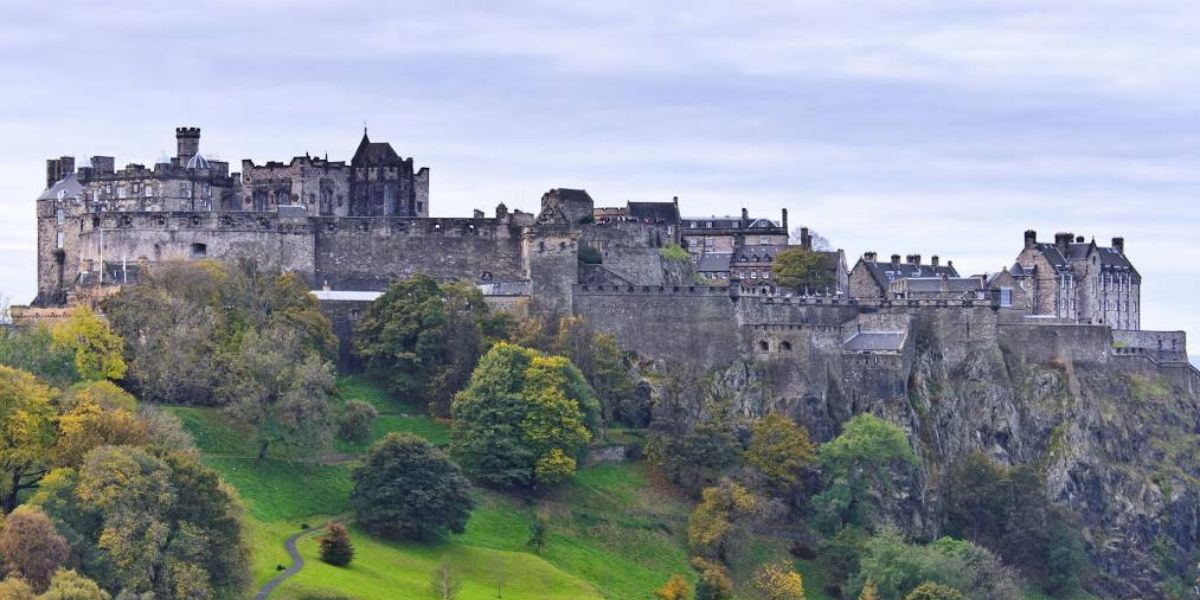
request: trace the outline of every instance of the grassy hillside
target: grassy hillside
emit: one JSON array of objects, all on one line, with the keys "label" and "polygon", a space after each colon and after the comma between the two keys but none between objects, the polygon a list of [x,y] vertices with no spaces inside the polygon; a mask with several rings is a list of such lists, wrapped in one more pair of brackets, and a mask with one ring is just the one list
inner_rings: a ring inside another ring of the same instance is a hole
[{"label": "grassy hillside", "polygon": [[[542,499],[517,498],[480,489],[477,506],[465,533],[436,544],[399,543],[375,539],[351,526],[358,555],[348,568],[334,568],[316,560],[317,544],[313,537],[304,538],[298,546],[308,561],[304,569],[280,588],[272,598],[299,600],[308,597],[341,597],[365,600],[426,597],[433,572],[444,561],[462,582],[461,599],[496,598],[498,586],[504,598],[569,599],[643,599],[673,572],[691,576],[686,549],[686,518],[689,502],[639,463],[583,468],[572,482]],[[171,407],[195,438],[207,464],[218,470],[239,492],[246,504],[253,551],[255,581],[261,585],[276,575],[277,565],[290,565],[282,541],[305,524],[316,526],[332,519],[349,518],[350,470],[367,444],[338,444],[330,454],[305,463],[285,460],[274,455],[257,462],[251,431],[212,408]],[[361,378],[347,377],[339,381],[340,399],[358,398],[374,404],[381,414],[373,433],[376,439],[391,431],[408,431],[443,445],[448,440],[448,427],[420,414],[419,408],[402,404]],[[540,513],[549,527],[540,556],[527,546],[531,525]]]}]

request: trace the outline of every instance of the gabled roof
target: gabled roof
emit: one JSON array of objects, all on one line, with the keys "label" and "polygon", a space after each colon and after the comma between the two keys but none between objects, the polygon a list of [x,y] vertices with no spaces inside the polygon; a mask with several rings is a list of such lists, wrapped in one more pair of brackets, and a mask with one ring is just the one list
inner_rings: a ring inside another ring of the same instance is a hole
[{"label": "gabled roof", "polygon": [[674,225],[680,222],[678,207],[674,202],[628,202],[628,215],[633,218],[652,223],[660,223]]},{"label": "gabled roof", "polygon": [[793,246],[786,245],[764,245],[744,244],[736,249],[734,256],[734,262],[771,262],[779,253]]},{"label": "gabled roof", "polygon": [[881,289],[885,290],[889,288],[891,281],[902,278],[923,278],[947,276],[953,278],[958,278],[959,274],[953,266],[948,264],[935,267],[930,264],[922,264],[916,265],[906,262],[902,262],[896,265],[889,261],[878,261],[870,262],[860,259],[859,263],[867,269]]},{"label": "gabled roof", "polygon": [[363,136],[351,162],[354,167],[368,166],[389,165],[403,161],[388,142],[376,143],[370,141],[365,129]]}]

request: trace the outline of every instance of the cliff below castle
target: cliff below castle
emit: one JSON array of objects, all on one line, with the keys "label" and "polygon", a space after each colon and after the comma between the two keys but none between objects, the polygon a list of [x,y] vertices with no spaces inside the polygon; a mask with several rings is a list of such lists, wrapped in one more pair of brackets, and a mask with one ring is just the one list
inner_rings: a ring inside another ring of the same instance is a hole
[{"label": "cliff below castle", "polygon": [[741,422],[780,411],[805,424],[819,441],[831,439],[852,415],[868,411],[902,426],[922,461],[916,475],[888,499],[889,519],[915,537],[933,539],[943,534],[949,477],[958,461],[977,450],[1006,465],[1033,464],[1045,475],[1047,496],[1077,515],[1096,571],[1096,585],[1109,596],[1120,598],[1163,598],[1165,585],[1193,585],[1200,512],[1200,375],[1187,363],[1160,363],[1144,355],[1117,355],[1107,328],[1072,326],[993,325],[994,334],[963,340],[963,327],[945,327],[944,317],[918,312],[908,327],[909,355],[895,358],[893,374],[885,364],[863,369],[860,363],[889,360],[885,357],[853,355],[811,349],[803,355],[783,358],[767,353],[750,353],[716,369],[656,361],[647,366],[656,421],[705,418],[714,411]]}]

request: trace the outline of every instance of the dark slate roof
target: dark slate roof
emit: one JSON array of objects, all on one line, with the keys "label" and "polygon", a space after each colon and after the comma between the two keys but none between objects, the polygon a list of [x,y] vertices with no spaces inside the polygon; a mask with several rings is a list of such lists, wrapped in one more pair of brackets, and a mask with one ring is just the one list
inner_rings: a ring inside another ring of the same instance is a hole
[{"label": "dark slate roof", "polygon": [[593,202],[593,200],[587,192],[583,189],[561,188],[554,188],[550,193],[556,194],[560,201],[565,202]]},{"label": "dark slate roof", "polygon": [[351,162],[353,166],[366,166],[389,165],[397,163],[402,160],[389,143],[375,143],[370,141],[364,129],[364,135]]},{"label": "dark slate roof", "polygon": [[696,270],[699,272],[726,272],[730,270],[730,265],[732,257],[732,253],[705,253],[696,261]]},{"label": "dark slate roof", "polygon": [[792,246],[786,245],[765,245],[745,244],[736,250],[734,257],[735,262],[772,262],[777,255]]},{"label": "dark slate roof", "polygon": [[859,332],[842,344],[845,351],[887,351],[896,352],[901,350],[906,336],[905,332]]},{"label": "dark slate roof", "polygon": [[[680,222],[683,227],[689,229],[741,229],[741,219],[738,217],[726,216],[714,217],[686,217],[681,219]],[[780,228],[779,223],[768,219],[751,219],[746,228],[760,229],[771,228]],[[711,227],[707,226],[709,222],[713,223]]]},{"label": "dark slate roof", "polygon": [[1059,247],[1052,243],[1039,243],[1038,248],[1046,258],[1048,262],[1058,270],[1062,271],[1071,270],[1070,260],[1087,260],[1093,252],[1098,253],[1102,269],[1120,272],[1129,272],[1133,274],[1136,283],[1140,283],[1140,275],[1128,259],[1114,248],[1097,246],[1093,241],[1088,243],[1072,243],[1068,245],[1065,258]]},{"label": "dark slate roof", "polygon": [[862,261],[882,290],[888,289],[891,281],[900,278],[940,277],[944,275],[953,278],[960,277],[953,265],[941,265],[934,267],[929,264],[914,265],[909,263],[903,262],[896,265],[889,261],[878,261],[872,262]]},{"label": "dark slate roof", "polygon": [[1058,270],[1069,270],[1070,266],[1068,261],[1060,251],[1058,247],[1052,243],[1038,243],[1037,247],[1043,254],[1049,263]]},{"label": "dark slate roof", "polygon": [[680,223],[678,207],[674,202],[628,202],[628,216],[643,221],[673,225]]},{"label": "dark slate roof", "polygon": [[980,279],[974,277],[956,278],[927,277],[923,278],[910,278],[906,279],[907,290],[921,292],[941,292],[944,280],[949,292],[970,292],[982,290],[982,284]]}]

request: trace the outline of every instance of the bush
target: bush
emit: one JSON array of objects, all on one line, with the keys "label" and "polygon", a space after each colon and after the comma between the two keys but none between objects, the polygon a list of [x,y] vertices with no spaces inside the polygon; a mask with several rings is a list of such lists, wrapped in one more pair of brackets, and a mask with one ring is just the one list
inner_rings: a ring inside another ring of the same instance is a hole
[{"label": "bush", "polygon": [[673,243],[669,243],[660,248],[660,253],[663,259],[674,262],[690,262],[691,259],[689,253],[679,245]]},{"label": "bush", "polygon": [[364,401],[351,399],[346,402],[339,418],[339,436],[346,441],[361,442],[369,440],[371,435],[373,425],[379,413],[374,406]]},{"label": "bush", "polygon": [[321,561],[331,565],[341,567],[348,565],[353,559],[355,552],[347,528],[339,523],[331,523],[328,528],[326,534],[319,539],[319,550]]},{"label": "bush", "polygon": [[424,539],[440,536],[447,532],[462,533],[473,505],[469,483],[458,468],[439,450],[423,439],[410,434],[390,433],[373,446],[362,464],[353,471],[354,487],[351,498],[359,523],[370,533],[387,537],[410,539]]}]

